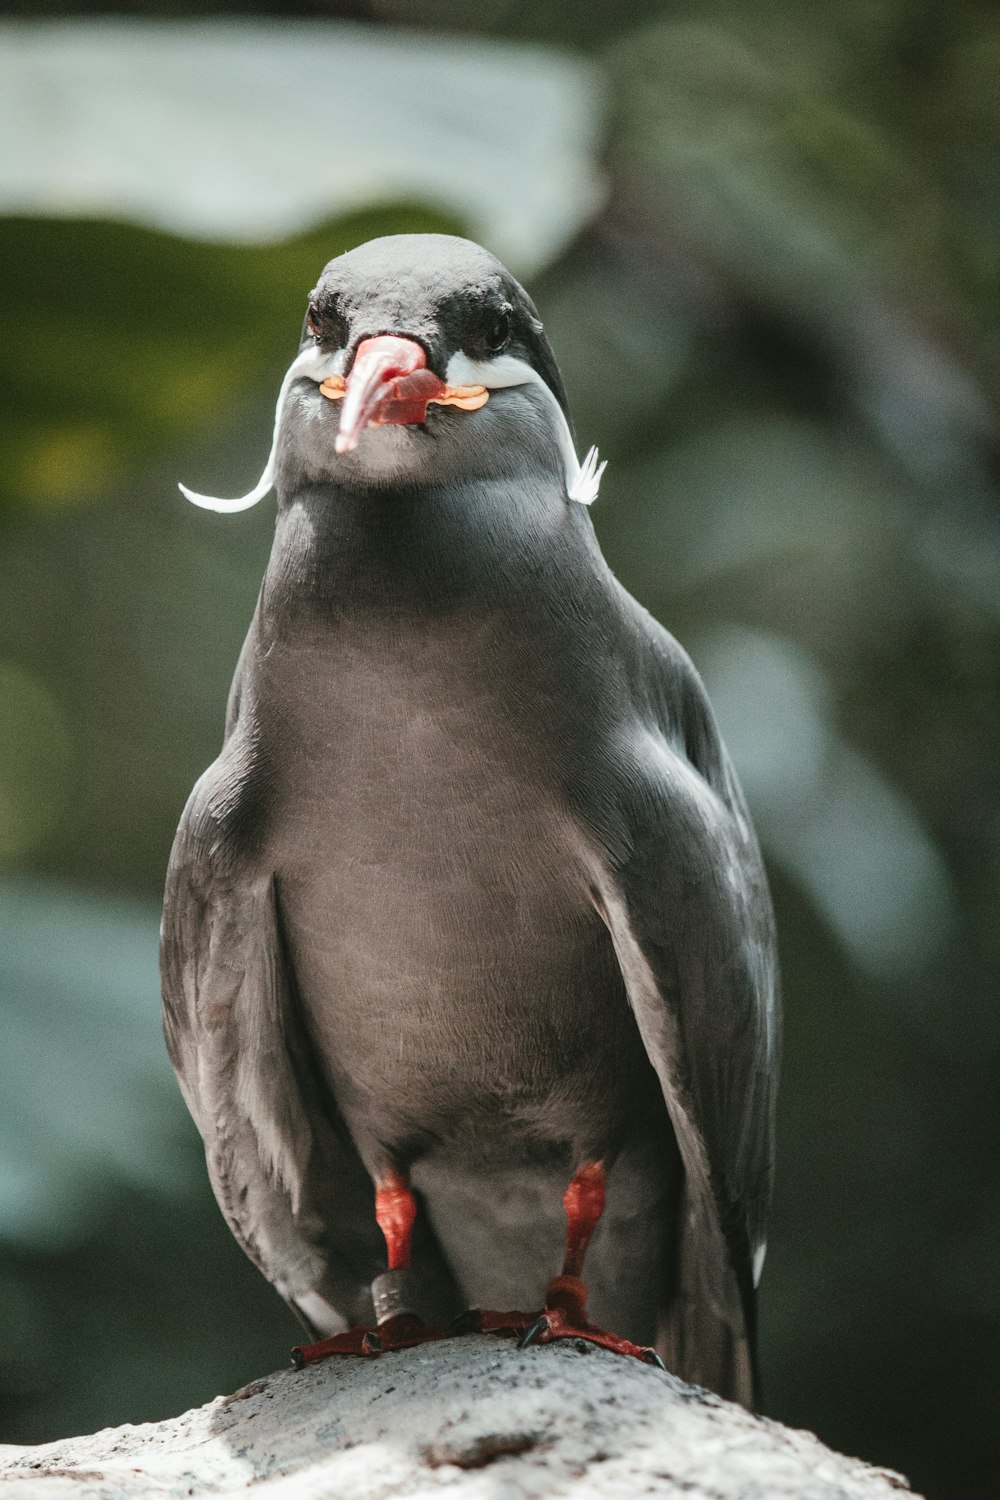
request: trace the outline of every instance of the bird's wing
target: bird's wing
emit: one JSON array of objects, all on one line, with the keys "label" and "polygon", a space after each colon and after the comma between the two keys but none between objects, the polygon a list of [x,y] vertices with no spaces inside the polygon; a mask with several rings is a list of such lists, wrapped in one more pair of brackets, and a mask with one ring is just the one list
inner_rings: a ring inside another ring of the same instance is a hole
[{"label": "bird's wing", "polygon": [[220,757],[196,785],[181,820],[169,865],[161,939],[161,963],[165,1039],[188,1107],[203,1136],[211,1182],[225,1218],[243,1249],[315,1332],[330,1332],[371,1315],[369,1282],[384,1266],[384,1247],[374,1219],[372,1186],[315,1065],[299,1016],[293,978],[286,958],[274,877],[255,854],[253,833],[260,815],[253,802],[246,750],[236,729]]},{"label": "bird's wing", "polygon": [[601,871],[595,896],[611,934],[642,1039],[660,1081],[686,1172],[677,1292],[668,1311],[667,1351],[685,1376],[750,1404],[753,1396],[754,1295],[764,1251],[764,1225],[772,1175],[774,1102],[779,1042],[778,983],[772,908],[757,842],[702,685],[685,652],[644,612],[639,612],[639,723],[623,752],[626,768],[617,855]]}]

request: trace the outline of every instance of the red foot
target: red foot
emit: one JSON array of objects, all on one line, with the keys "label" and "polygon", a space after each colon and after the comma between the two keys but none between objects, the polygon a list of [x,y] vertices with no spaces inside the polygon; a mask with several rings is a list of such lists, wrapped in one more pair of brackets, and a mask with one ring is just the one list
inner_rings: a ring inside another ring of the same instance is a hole
[{"label": "red foot", "polygon": [[586,1315],[586,1286],[577,1276],[563,1275],[554,1279],[547,1290],[544,1310],[540,1313],[479,1311],[476,1326],[483,1332],[518,1334],[521,1348],[535,1343],[545,1344],[565,1339],[583,1340],[623,1356],[636,1358],[645,1363],[664,1369],[663,1363],[656,1351],[649,1346],[640,1346],[590,1323]]},{"label": "red foot", "polygon": [[306,1365],[334,1355],[372,1356],[454,1336],[452,1330],[427,1324],[416,1315],[402,1314],[387,1320],[374,1329],[358,1327],[307,1346],[298,1346],[291,1351],[293,1365],[300,1369]]}]

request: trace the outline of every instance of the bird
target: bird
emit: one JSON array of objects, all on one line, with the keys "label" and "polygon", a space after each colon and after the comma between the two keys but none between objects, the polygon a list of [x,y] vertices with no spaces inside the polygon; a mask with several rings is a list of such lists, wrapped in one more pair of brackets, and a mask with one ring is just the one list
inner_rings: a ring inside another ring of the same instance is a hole
[{"label": "bird", "polygon": [[590,515],[604,469],[593,449],[579,462],[560,372],[533,300],[491,252],[457,235],[407,234],[376,238],[329,261],[309,297],[298,352],[280,385],[270,454],[258,485],[236,501],[183,492],[197,505],[226,514],[277,494],[274,542],[227,703],[223,747],[189,796],[169,859],[161,938],[164,1035],[183,1095],[202,1136],[213,1192],[238,1243],[297,1315],[308,1336],[293,1358],[373,1354],[470,1331],[516,1335],[524,1346],[575,1337],[654,1363],[751,1408],[755,1399],[755,1305],[772,1179],[780,1010],[774,917],[758,840],[701,680],[684,648],[624,589],[603,558]]}]

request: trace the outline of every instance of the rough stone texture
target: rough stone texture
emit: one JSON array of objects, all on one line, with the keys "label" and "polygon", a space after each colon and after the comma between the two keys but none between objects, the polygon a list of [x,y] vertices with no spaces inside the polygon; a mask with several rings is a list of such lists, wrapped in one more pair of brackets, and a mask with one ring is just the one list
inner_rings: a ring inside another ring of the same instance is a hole
[{"label": "rough stone texture", "polygon": [[654,1369],[587,1346],[586,1352],[572,1344],[518,1351],[512,1343],[479,1335],[372,1358],[336,1358],[300,1371],[285,1370],[169,1421],[114,1429],[36,1447],[0,1447],[1,1500],[103,1500],[108,1497],[236,1496],[251,1487],[260,1500],[381,1500],[385,1497],[447,1496],[454,1500],[532,1500],[536,1497],[623,1497],[641,1494],[699,1500],[894,1500],[911,1493],[902,1477],[832,1453],[814,1437],[754,1416]]}]

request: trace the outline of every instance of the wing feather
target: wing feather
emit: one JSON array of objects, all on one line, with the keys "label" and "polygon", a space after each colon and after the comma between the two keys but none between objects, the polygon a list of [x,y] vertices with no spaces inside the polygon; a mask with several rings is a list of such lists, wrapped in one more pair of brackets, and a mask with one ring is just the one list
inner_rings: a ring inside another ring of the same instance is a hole
[{"label": "wing feather", "polygon": [[667,1345],[687,1377],[752,1404],[755,1330],[755,1282],[763,1256],[765,1221],[773,1171],[774,1105],[778,1060],[779,998],[773,914],[762,861],[746,808],[700,680],[685,653],[657,623],[640,611],[644,721],[622,752],[623,828],[619,853],[595,875],[595,900],[609,928],[640,1033],[661,1083],[685,1169],[685,1206],[681,1236],[679,1289],[668,1314]]},{"label": "wing feather", "polygon": [[369,1285],[382,1266],[383,1246],[372,1212],[372,1186],[317,1070],[298,1014],[293,977],[284,952],[274,874],[259,863],[241,830],[254,826],[237,735],[195,788],[181,821],[168,870],[161,947],[165,1039],[188,1107],[203,1137],[210,1179],[225,1218],[245,1251],[289,1302],[331,1308],[328,1331],[371,1315]]}]

